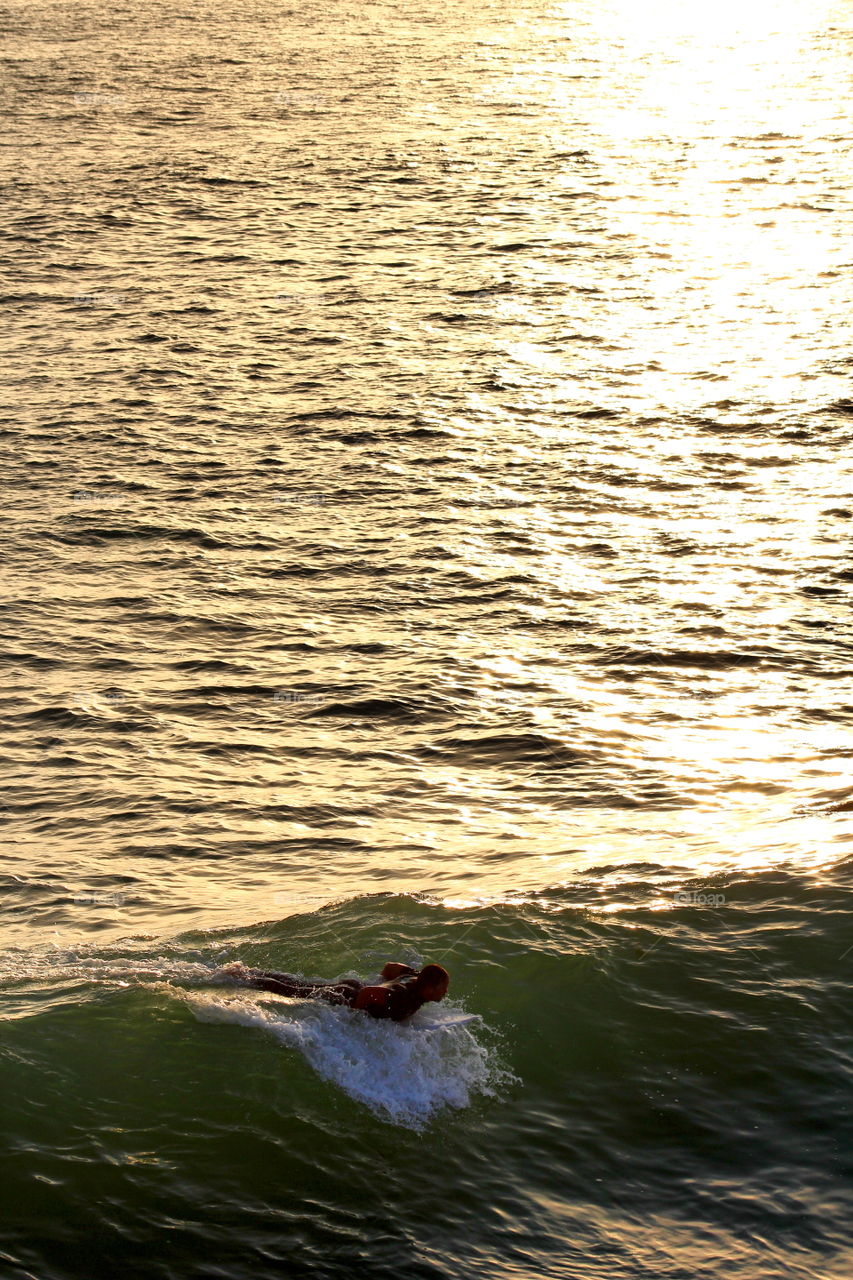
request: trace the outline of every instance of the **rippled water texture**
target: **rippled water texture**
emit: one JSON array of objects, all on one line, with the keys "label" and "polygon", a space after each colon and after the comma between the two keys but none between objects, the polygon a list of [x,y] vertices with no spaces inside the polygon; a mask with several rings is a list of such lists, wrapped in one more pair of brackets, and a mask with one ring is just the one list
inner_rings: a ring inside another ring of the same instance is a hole
[{"label": "rippled water texture", "polygon": [[[853,963],[851,898],[851,302],[853,7],[845,0],[483,2],[139,4],[13,3],[0,7],[3,363],[3,751],[0,996],[12,1037],[0,1060],[12,1193],[28,1222],[0,1236],[0,1263],[15,1280],[97,1280],[120,1269],[153,1280],[294,1275],[454,1276],[786,1280],[847,1276],[850,1043],[841,997]],[[455,1002],[483,1019],[449,1035],[374,1027],[226,990],[214,977],[225,957],[317,974],[370,973],[393,954],[449,964]],[[400,1184],[448,1205],[446,1222],[421,1204],[388,1218]]]}]

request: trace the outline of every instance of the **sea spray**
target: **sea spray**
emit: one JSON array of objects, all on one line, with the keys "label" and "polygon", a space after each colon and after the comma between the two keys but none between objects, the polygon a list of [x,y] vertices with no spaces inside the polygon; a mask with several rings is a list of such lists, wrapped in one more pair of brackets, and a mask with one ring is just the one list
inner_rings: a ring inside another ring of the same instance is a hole
[{"label": "sea spray", "polygon": [[233,1023],[261,1030],[273,1036],[282,1046],[300,1051],[319,1076],[337,1086],[382,1119],[411,1129],[421,1129],[443,1109],[467,1107],[476,1095],[492,1096],[513,1077],[502,1066],[495,1048],[482,1044],[467,1026],[421,1027],[417,1023],[401,1024],[370,1019],[365,1014],[315,1001],[253,998],[245,994],[179,992],[197,1018],[202,1022]]}]

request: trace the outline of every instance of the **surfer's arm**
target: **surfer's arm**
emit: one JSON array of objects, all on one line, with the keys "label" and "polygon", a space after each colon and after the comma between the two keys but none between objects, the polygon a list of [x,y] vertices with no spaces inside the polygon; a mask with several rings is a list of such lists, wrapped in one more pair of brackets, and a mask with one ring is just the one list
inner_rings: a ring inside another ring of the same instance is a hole
[{"label": "surfer's arm", "polygon": [[387,962],[381,972],[381,978],[388,980],[392,980],[406,974],[415,974],[419,971],[402,962]]}]

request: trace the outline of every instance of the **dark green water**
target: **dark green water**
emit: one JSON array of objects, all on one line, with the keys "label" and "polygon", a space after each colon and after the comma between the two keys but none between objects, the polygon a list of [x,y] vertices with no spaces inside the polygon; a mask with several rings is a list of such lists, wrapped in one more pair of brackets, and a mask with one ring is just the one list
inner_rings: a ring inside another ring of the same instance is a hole
[{"label": "dark green water", "polygon": [[[849,866],[808,882],[784,872],[691,885],[640,863],[618,876],[619,911],[603,910],[616,891],[613,874],[590,875],[574,889],[519,903],[455,910],[411,898],[377,895],[230,934],[189,934],[171,943],[6,957],[6,1021],[0,1070],[3,1100],[4,1276],[67,1280],[125,1275],[150,1278],[333,1276],[476,1276],[840,1277],[845,1274],[851,1182],[849,965],[853,899]],[[214,975],[222,960],[290,966],[310,974],[371,970],[401,947],[411,958],[443,956],[453,974],[452,1000],[483,1020],[445,1032],[376,1024],[348,1011],[297,1004],[220,983]],[[723,896],[724,905],[671,905],[673,882],[680,891]]]}]

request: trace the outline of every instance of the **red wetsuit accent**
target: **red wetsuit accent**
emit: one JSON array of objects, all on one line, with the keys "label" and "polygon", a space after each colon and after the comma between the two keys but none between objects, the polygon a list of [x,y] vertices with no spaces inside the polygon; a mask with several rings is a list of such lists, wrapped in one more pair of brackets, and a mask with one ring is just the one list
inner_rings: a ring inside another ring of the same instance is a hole
[{"label": "red wetsuit accent", "polygon": [[416,985],[417,974],[409,974],[378,985],[362,988],[363,994],[362,999],[356,1006],[376,1018],[386,1018],[396,1021],[402,1021],[416,1012],[425,1002]]},{"label": "red wetsuit accent", "polygon": [[375,1018],[401,1021],[409,1017],[425,1003],[415,987],[417,974],[407,974],[391,981],[369,986],[356,979],[306,982],[291,974],[250,970],[249,981],[253,987],[293,998],[316,998],[332,1003],[355,1007],[359,994],[365,990],[369,993],[364,1002],[356,1007]]}]

